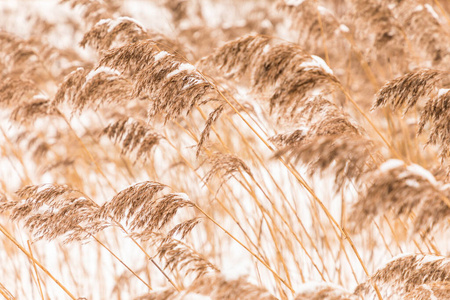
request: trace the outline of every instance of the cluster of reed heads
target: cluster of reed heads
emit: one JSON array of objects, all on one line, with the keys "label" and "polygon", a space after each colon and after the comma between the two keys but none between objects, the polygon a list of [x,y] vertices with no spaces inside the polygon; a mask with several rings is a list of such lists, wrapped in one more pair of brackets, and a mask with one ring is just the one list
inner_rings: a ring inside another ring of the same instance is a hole
[{"label": "cluster of reed heads", "polygon": [[255,0],[243,1],[209,0],[137,1],[106,0],[18,1],[0,5],[0,260],[0,295],[7,299],[345,299],[448,299],[450,292],[450,74],[450,2],[439,0]]}]

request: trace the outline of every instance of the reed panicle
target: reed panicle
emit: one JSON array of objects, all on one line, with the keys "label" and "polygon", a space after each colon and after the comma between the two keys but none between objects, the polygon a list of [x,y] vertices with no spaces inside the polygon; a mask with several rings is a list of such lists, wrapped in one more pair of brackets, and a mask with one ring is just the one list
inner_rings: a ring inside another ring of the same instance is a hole
[{"label": "reed panicle", "polygon": [[405,294],[404,299],[409,300],[416,299],[414,300],[437,299],[445,299],[450,292],[450,283],[447,281],[437,281],[431,283],[419,285],[411,291]]},{"label": "reed panicle", "polygon": [[12,111],[10,119],[21,123],[31,123],[38,118],[50,116],[52,115],[59,116],[59,112],[56,108],[52,102],[47,96],[43,95],[34,95],[32,100],[16,106],[16,108]]},{"label": "reed panicle", "polygon": [[100,20],[110,18],[118,8],[118,7],[113,4],[113,1],[91,0],[60,0],[61,3],[67,3],[73,8],[77,7],[81,7],[83,11],[82,14],[83,19],[89,24],[94,24],[100,21]]},{"label": "reed panicle", "polygon": [[27,186],[17,191],[17,200],[2,203],[1,212],[10,211],[12,220],[23,221],[25,227],[29,229],[37,240],[44,238],[50,240],[63,236],[66,242],[75,241],[80,241],[88,239],[97,232],[102,230],[110,224],[97,218],[98,208],[93,201],[82,193],[67,186],[45,184],[36,186]]},{"label": "reed panicle", "polygon": [[120,144],[121,148],[121,153],[124,155],[128,155],[133,154],[135,161],[139,160],[146,161],[149,157],[154,147],[158,145],[159,142],[163,137],[147,125],[135,120],[129,118],[127,119],[121,119],[111,124],[104,128],[101,134],[109,137],[116,144]]},{"label": "reed panicle", "polygon": [[333,85],[339,80],[333,75],[332,71],[321,58],[309,55],[296,45],[277,41],[275,39],[263,36],[253,36],[249,35],[228,43],[217,50],[211,55],[201,60],[199,64],[200,68],[219,69],[225,71],[227,76],[233,77],[237,80],[247,75],[251,80],[251,86],[254,91],[260,94],[268,95],[271,111],[276,108],[284,113],[289,111],[293,114],[302,101],[311,93],[326,93],[332,90]]},{"label": "reed panicle", "polygon": [[3,79],[0,85],[0,96],[1,102],[4,106],[8,107],[10,105],[17,105],[26,101],[34,95],[38,93],[38,89],[32,80],[25,80],[18,78],[11,77],[7,77]]},{"label": "reed panicle", "polygon": [[200,155],[202,148],[207,140],[209,139],[209,137],[213,124],[215,123],[222,113],[224,109],[224,105],[220,105],[210,113],[207,120],[206,121],[204,128],[201,133],[200,139],[197,145],[197,157]]},{"label": "reed panicle", "polygon": [[446,203],[445,198],[447,197],[448,187],[441,182],[437,181],[431,173],[423,168],[415,164],[406,166],[403,161],[397,160],[389,160],[384,163],[376,170],[368,174],[371,179],[364,194],[353,207],[352,217],[350,221],[355,228],[361,228],[360,224],[368,224],[374,217],[391,213],[398,218],[406,218],[415,210],[417,210],[417,217],[413,219],[414,227],[414,232],[418,233],[422,231],[427,232],[435,225],[440,223],[444,226],[450,214],[450,208]]},{"label": "reed panicle", "polygon": [[57,105],[66,101],[74,107],[74,112],[81,112],[86,106],[90,106],[95,109],[102,104],[107,103],[119,103],[128,101],[132,99],[132,86],[125,78],[121,77],[118,71],[106,67],[102,67],[95,70],[91,70],[79,68],[68,75],[57,91],[54,101]]},{"label": "reed panicle", "polygon": [[339,286],[334,285],[325,283],[321,283],[313,284],[309,283],[303,290],[296,295],[295,300],[304,300],[308,299],[317,300],[321,299],[328,300],[348,300],[359,299],[356,295],[346,290]]},{"label": "reed panicle", "polygon": [[192,109],[197,105],[201,105],[219,99],[214,86],[210,83],[198,72],[194,66],[186,62],[179,61],[176,56],[165,51],[161,51],[156,43],[150,40],[145,40],[120,47],[107,52],[100,62],[100,66],[105,66],[117,69],[128,74],[132,77],[134,82],[133,97],[142,97],[149,95],[152,99],[152,104],[149,110],[150,118],[160,113],[167,120],[171,118],[176,118],[184,113],[189,114]]},{"label": "reed panicle", "polygon": [[340,189],[346,180],[351,179],[358,181],[362,175],[369,171],[373,163],[371,154],[375,153],[375,147],[372,141],[363,135],[359,128],[352,122],[350,118],[346,115],[332,103],[324,97],[318,96],[309,99],[298,109],[293,119],[299,124],[297,129],[276,135],[271,137],[271,141],[275,143],[280,149],[275,156],[280,157],[285,156],[290,159],[295,163],[301,162],[307,166],[311,175],[318,171],[322,172],[332,167],[336,175],[336,183],[337,189]]},{"label": "reed panicle", "polygon": [[189,297],[196,299],[220,299],[229,300],[238,298],[241,299],[252,299],[273,300],[277,299],[262,288],[257,287],[246,281],[243,277],[235,280],[227,280],[219,273],[217,274],[210,275],[199,278],[195,281],[184,291],[180,293],[169,290],[144,296],[138,299],[144,300],[163,299],[162,297],[167,297],[166,300],[185,299],[189,299]]},{"label": "reed panicle", "polygon": [[216,266],[212,264],[200,254],[183,243],[177,240],[167,236],[159,243],[157,250],[159,258],[164,259],[166,268],[173,272],[176,270],[182,271],[186,276],[190,274],[195,274],[195,280],[209,274],[219,272]]},{"label": "reed panicle", "polygon": [[448,258],[440,256],[412,254],[405,254],[394,258],[384,266],[378,269],[368,282],[359,285],[355,290],[355,294],[366,299],[377,299],[369,282],[377,282],[382,292],[383,298],[401,299],[409,293],[410,297],[413,290],[425,284],[431,284],[438,282],[448,281],[450,277],[450,266]]},{"label": "reed panicle", "polygon": [[385,65],[392,65],[399,68],[401,71],[406,69],[409,61],[411,61],[411,53],[407,46],[408,41],[404,34],[402,25],[396,19],[392,12],[386,4],[380,1],[374,0],[365,1],[357,0],[350,1],[350,13],[348,17],[354,25],[355,35],[356,40],[365,47],[364,54],[369,60]]},{"label": "reed panicle", "polygon": [[394,79],[385,84],[378,93],[373,109],[390,104],[394,111],[406,106],[405,113],[414,106],[422,99],[429,97],[425,104],[421,104],[420,119],[417,130],[417,134],[423,133],[427,123],[431,123],[431,127],[429,130],[427,145],[431,144],[439,146],[439,155],[443,164],[448,155],[449,149],[447,135],[448,129],[446,116],[448,113],[447,105],[448,89],[440,88],[442,80],[446,77],[446,73],[438,70],[428,69],[423,69],[402,76]]},{"label": "reed panicle", "polygon": [[[301,1],[301,2],[279,0],[276,5],[277,9],[289,16],[292,20],[290,26],[292,32],[298,35],[297,39],[297,43],[310,53],[313,53],[327,59],[331,56],[335,54],[329,46],[337,44],[342,48],[342,44],[339,44],[339,40],[343,40],[343,36],[348,28],[341,25],[338,18],[333,12],[322,5],[312,0]],[[345,31],[340,30],[343,28]]]},{"label": "reed panicle", "polygon": [[[441,18],[436,11],[432,4],[432,1],[426,1],[419,3],[415,1],[408,0],[399,2],[395,1],[390,1],[389,6],[393,14],[401,24],[408,39],[414,47],[414,51],[419,55],[424,58],[426,65],[446,69],[448,68],[449,60],[449,52],[446,46],[449,40],[448,30],[444,26]],[[417,30],[420,28],[427,28],[427,31]]]},{"label": "reed panicle", "polygon": [[437,84],[442,78],[443,73],[441,71],[432,69],[421,69],[396,78],[386,83],[377,94],[375,102],[372,109],[388,105],[388,104],[395,110],[405,107],[405,113],[414,106],[421,99],[430,95],[434,90]]},{"label": "reed panicle", "polygon": [[116,46],[121,46],[125,44],[136,42],[136,41],[149,38],[146,31],[137,21],[127,17],[121,17],[114,19],[103,19],[96,23],[84,36],[80,43],[83,48],[88,44],[98,51],[110,50],[108,49],[116,47],[113,43],[117,40],[122,44]]},{"label": "reed panicle", "polygon": [[234,176],[235,173],[243,171],[244,172],[251,176],[252,174],[250,168],[237,156],[230,154],[216,153],[207,161],[212,167],[204,177],[203,180],[206,184],[210,182],[215,175],[221,178],[222,184]]},{"label": "reed panicle", "polygon": [[450,140],[448,134],[449,131],[448,124],[449,105],[450,93],[445,89],[440,89],[438,95],[428,101],[425,106],[421,114],[419,123],[418,134],[423,133],[426,123],[432,123],[429,132],[427,144],[439,145],[439,154],[442,160],[449,157],[449,145],[448,141]]},{"label": "reed panicle", "polygon": [[0,248],[0,280],[0,295],[7,299],[196,299],[278,299],[282,300],[323,299],[446,299],[449,292],[448,232],[450,217],[450,143],[448,82],[450,3],[438,0],[347,0],[256,0],[242,2],[219,0],[177,1],[63,0],[44,4],[15,0],[0,4]]}]

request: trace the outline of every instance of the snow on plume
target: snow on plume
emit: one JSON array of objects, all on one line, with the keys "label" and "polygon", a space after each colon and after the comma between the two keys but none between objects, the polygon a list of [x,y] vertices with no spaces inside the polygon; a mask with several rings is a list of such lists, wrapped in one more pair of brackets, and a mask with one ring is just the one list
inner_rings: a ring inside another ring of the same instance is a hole
[{"label": "snow on plume", "polygon": [[169,53],[165,51],[162,51],[160,52],[154,56],[155,61],[157,61],[171,54],[169,54]]},{"label": "snow on plume", "polygon": [[412,164],[407,166],[407,170],[415,175],[419,176],[429,181],[431,184],[436,185],[437,183],[437,182],[434,176],[427,170],[420,166],[416,164]]},{"label": "snow on plume", "polygon": [[438,97],[440,97],[445,94],[449,92],[450,90],[450,89],[446,89],[443,88],[439,89],[438,93]]},{"label": "snow on plume", "polygon": [[379,170],[381,173],[385,173],[389,171],[400,167],[405,165],[404,161],[397,159],[390,159],[385,162],[379,167]]},{"label": "snow on plume", "polygon": [[96,69],[91,71],[90,71],[86,77],[86,82],[87,82],[93,79],[92,78],[101,73],[103,73],[111,75],[120,76],[120,72],[117,70],[113,69],[109,67],[103,66],[101,66]]},{"label": "snow on plume", "polygon": [[312,60],[301,63],[299,67],[301,67],[305,69],[306,70],[311,70],[315,68],[319,68],[323,69],[326,73],[333,75],[333,71],[331,69],[326,63],[323,59],[315,55],[311,55]]},{"label": "snow on plume", "polygon": [[348,32],[350,31],[348,27],[346,25],[342,24],[340,24],[339,28],[341,32],[349,33]]},{"label": "snow on plume", "polygon": [[286,5],[291,6],[299,6],[306,0],[286,0],[285,3]]},{"label": "snow on plume", "polygon": [[181,63],[177,69],[173,71],[168,74],[167,73],[167,78],[169,78],[183,71],[191,71],[195,70],[195,68],[192,64],[186,63]]},{"label": "snow on plume", "polygon": [[136,25],[140,27],[144,30],[145,27],[138,21],[132,18],[124,16],[125,17],[120,17],[116,19],[102,19],[96,23],[96,26],[99,26],[104,24],[108,24],[108,32],[111,32],[117,26],[121,23],[125,21],[129,21],[136,24]]}]

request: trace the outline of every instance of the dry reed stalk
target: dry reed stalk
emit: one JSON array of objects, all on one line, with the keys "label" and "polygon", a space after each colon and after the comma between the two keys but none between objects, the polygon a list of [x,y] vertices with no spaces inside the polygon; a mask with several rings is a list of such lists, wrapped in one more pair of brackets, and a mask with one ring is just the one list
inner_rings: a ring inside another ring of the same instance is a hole
[{"label": "dry reed stalk", "polygon": [[[97,50],[104,58],[92,69],[93,60],[75,62],[75,56],[66,55],[71,67],[58,66],[59,57],[64,57],[63,51],[47,48],[43,41],[52,34],[46,29],[40,37],[23,40],[0,33],[0,77],[30,81],[37,89],[21,95],[20,84],[4,93],[8,97],[0,100],[12,114],[11,118],[22,123],[21,135],[15,142],[16,133],[2,130],[5,144],[0,147],[3,161],[9,161],[21,180],[25,180],[21,167],[35,180],[48,179],[35,173],[34,167],[52,172],[54,181],[69,183],[98,199],[104,191],[106,200],[118,186],[129,183],[130,187],[116,194],[111,201],[94,209],[94,218],[119,227],[132,239],[154,241],[155,231],[168,243],[161,250],[177,283],[172,291],[147,297],[178,299],[193,297],[247,297],[231,280],[224,280],[233,290],[225,288],[222,293],[201,292],[182,286],[192,277],[182,273],[192,268],[200,272],[198,280],[206,279],[195,250],[172,240],[189,235],[206,240],[203,245],[217,262],[222,259],[216,248],[227,244],[215,240],[220,228],[247,250],[275,276],[269,284],[267,271],[260,272],[257,267],[250,271],[261,277],[259,284],[287,299],[284,284],[293,291],[297,282],[310,280],[317,268],[324,281],[342,277],[342,286],[349,285],[342,263],[341,252],[345,253],[353,273],[357,274],[342,244],[346,237],[367,275],[366,265],[375,262],[366,253],[374,250],[369,246],[357,250],[342,223],[336,221],[332,207],[320,200],[298,170],[283,157],[278,159],[297,181],[278,177],[277,163],[266,158],[273,153],[309,164],[310,170],[321,176],[334,176],[342,199],[349,197],[344,192],[354,187],[342,185],[348,178],[356,189],[363,187],[363,196],[369,198],[368,190],[375,189],[374,196],[385,195],[388,201],[375,209],[369,204],[369,219],[394,212],[405,231],[421,234],[424,244],[413,239],[403,240],[405,247],[415,244],[422,252],[441,252],[433,237],[449,217],[447,186],[415,165],[393,168],[386,177],[393,182],[383,182],[374,166],[381,154],[388,158],[384,148],[377,154],[370,137],[331,101],[343,101],[345,95],[363,115],[348,91],[361,91],[354,99],[370,93],[363,75],[351,67],[344,69],[348,56],[342,57],[344,28],[337,19],[344,14],[335,0],[325,0],[315,4],[310,1],[285,1],[287,6],[299,5],[305,23],[312,25],[302,34],[326,37],[325,57],[329,55],[333,65],[333,71],[319,58],[308,54],[293,44],[265,36],[246,36],[230,42],[221,48],[226,55],[214,53],[197,65],[209,73],[226,72],[227,79],[206,75],[161,43],[166,43],[132,18],[120,17],[122,9],[111,0],[63,0],[82,8],[88,32],[84,34],[83,45],[93,46],[85,52],[95,59]],[[353,0],[367,14],[345,23],[351,28],[345,35],[350,41],[354,32],[361,48],[376,48],[372,57],[381,58],[379,77],[393,77],[389,73],[399,73],[416,53],[403,55],[407,38],[420,47],[418,64],[445,63],[446,53],[435,38],[443,34],[433,23],[429,47],[417,43],[426,40],[424,32],[413,33],[422,13],[431,11],[426,5],[416,11],[413,1],[382,3],[375,0],[367,2]],[[241,24],[207,26],[206,3],[173,2],[171,8],[175,27],[171,35],[186,52],[191,44],[198,57],[228,38],[259,31],[263,26],[251,25],[248,18]],[[446,90],[435,96],[439,73],[422,82],[418,79],[403,82],[405,87],[384,95],[391,103],[409,108],[416,104],[416,95],[435,97],[426,103],[421,119],[419,132],[431,127],[429,143],[441,145],[441,158],[447,157],[446,132]],[[68,192],[46,201],[31,212],[29,225],[51,237],[72,233],[63,226],[53,234],[45,231],[51,222],[76,213],[79,195]],[[89,137],[101,132],[111,138],[134,160],[144,158],[144,168],[136,167],[113,151],[102,147],[100,139]],[[221,205],[204,206],[190,201],[185,194],[162,192],[168,188],[158,183],[162,178],[199,199],[209,194]],[[157,161],[149,155],[161,139],[143,120],[149,110],[149,123],[162,130],[174,153],[157,151]],[[198,218],[183,219],[181,207],[194,207],[213,222],[198,231],[193,229],[199,222]],[[298,204],[297,186],[304,188],[315,200],[309,210]],[[197,169],[192,140],[197,144],[197,156],[211,156],[212,170],[201,164]],[[276,13],[265,8],[254,18],[262,23],[272,22]],[[294,35],[293,29],[276,27],[282,23],[280,19],[270,29],[274,36]],[[426,286],[418,285],[404,296],[412,297],[415,290],[422,298],[429,294]],[[0,205],[13,211],[23,209],[27,204],[13,201]],[[64,79],[56,101],[54,89],[73,66],[83,66]],[[68,113],[82,113],[82,127],[64,116]],[[327,287],[308,297],[335,297]],[[435,158],[431,152],[423,157],[423,166],[435,165]],[[310,215],[313,225],[300,223],[300,212]],[[433,281],[431,291],[439,295],[446,288]],[[70,137],[59,129],[59,121],[64,121],[71,131]],[[73,36],[77,41],[82,35],[81,26],[73,25]],[[56,104],[70,103],[59,107],[60,120],[51,118]],[[133,285],[132,280],[118,280],[115,291],[128,284]],[[218,194],[212,178],[216,176],[224,187]],[[322,52],[323,45],[311,39],[307,49],[316,47]],[[205,174],[206,187],[211,194],[203,193],[200,174]],[[344,89],[339,80],[350,75],[349,87]],[[29,123],[39,117],[43,128],[35,128]],[[76,216],[84,227],[90,227],[92,221]],[[333,226],[323,223],[319,205]],[[383,120],[370,123],[378,134]],[[195,5],[198,9],[198,19],[194,23],[191,9]],[[205,32],[210,40],[194,45]],[[309,238],[310,244],[298,232],[300,225]],[[11,189],[9,182],[0,180],[3,189]],[[210,280],[208,285],[223,285],[221,280]],[[20,103],[11,102],[9,91],[19,99]],[[251,205],[255,215],[240,215],[248,210]],[[230,110],[246,124],[235,122]],[[266,140],[272,136],[280,151]],[[255,137],[249,129],[269,148],[270,154]],[[398,194],[414,197],[397,201]],[[214,142],[208,143],[211,130],[215,133]],[[392,127],[392,138],[398,138],[399,132]],[[121,250],[120,237],[113,235],[117,240],[117,251]],[[250,292],[248,298],[266,297]],[[400,5],[408,17],[398,15]],[[371,283],[381,299],[376,281]],[[333,95],[336,86],[344,95]],[[87,168],[87,163],[94,163],[98,169]],[[162,186],[161,190],[152,193],[153,186]],[[325,12],[324,6],[333,8],[330,14]],[[269,120],[267,112],[273,113],[275,120]],[[310,258],[303,266],[304,253]],[[225,152],[220,155],[210,155],[218,150]],[[406,160],[418,161],[412,154]],[[78,174],[78,179],[72,176],[69,169]],[[268,5],[267,0],[253,7]],[[394,141],[391,145],[409,146]],[[252,105],[243,105],[242,97]],[[106,180],[111,190],[103,188]],[[31,192],[31,198],[42,196]],[[235,236],[237,228],[244,233]],[[177,165],[189,166],[174,170]],[[232,175],[236,180],[225,182]],[[231,12],[225,18],[235,18]],[[386,237],[386,247],[392,241]]]},{"label": "dry reed stalk", "polygon": [[[337,82],[331,71],[320,58],[311,57],[310,62],[300,63],[298,66],[294,64],[292,67],[305,75],[308,74],[308,70],[313,70],[313,73],[318,75],[318,80],[311,79],[311,81],[303,82],[301,77],[297,85],[294,78],[293,80],[292,95],[296,95],[296,92],[300,92],[300,96],[304,96],[308,92],[308,88],[314,87],[317,82],[321,82],[322,74],[327,82]],[[229,69],[227,71],[233,73],[226,59],[227,56],[223,54],[229,51],[240,52],[235,50],[240,48],[241,41],[244,46],[243,52],[248,51],[255,53],[256,50],[248,46],[254,41],[259,41],[260,44],[267,45],[265,37],[245,37],[229,43],[220,49],[214,54],[204,59],[200,64],[204,66],[221,60],[223,61],[221,68]],[[335,226],[347,237],[350,244],[365,272],[368,276],[368,272],[355,246],[344,229],[342,229],[319,198],[298,172],[286,163],[282,162],[296,178],[302,186],[304,186],[328,217],[330,222]],[[224,98],[228,104],[232,107],[259,138],[265,143],[267,147],[272,148],[249,124],[229,101]],[[267,77],[265,74],[274,74],[271,76],[279,77],[277,73],[269,72],[260,72],[255,75],[256,78]],[[245,72],[251,64],[247,64],[249,60],[245,60],[239,67]],[[258,48],[261,52],[271,53],[270,48],[264,47],[264,49]],[[283,93],[283,89],[279,89],[272,98]],[[374,287],[379,298],[382,299],[375,284]],[[283,45],[275,49],[283,51]],[[269,71],[262,65],[259,66],[266,71]],[[294,103],[294,108],[297,108],[296,103]],[[295,54],[299,54],[296,50]],[[276,67],[273,69],[276,71]]]},{"label": "dry reed stalk", "polygon": [[[32,261],[33,268],[34,272],[34,276],[36,277],[37,285],[38,285],[41,298],[43,300],[45,299],[44,296],[42,289],[40,276],[37,270],[36,264]],[[30,255],[33,256],[33,253],[30,241],[28,240],[27,239],[27,243]]]},{"label": "dry reed stalk", "polygon": [[0,231],[12,242],[31,260],[59,286],[71,299],[76,300],[77,298],[59,281],[38,261],[18,243],[16,239],[1,225],[0,226]]},{"label": "dry reed stalk", "polygon": [[10,291],[1,283],[0,284],[0,293],[5,299],[10,300],[14,300],[16,299]]},{"label": "dry reed stalk", "polygon": [[[209,184],[205,184],[211,194],[219,204],[232,219],[242,231],[245,236],[250,243],[255,249],[254,252],[246,246],[232,234],[225,229],[220,224],[201,208],[197,207],[201,212],[217,226],[220,228],[228,235],[246,250],[272,272],[273,272],[275,276],[279,276],[267,265],[266,261],[268,261],[262,253],[258,246],[254,244],[248,234],[243,228],[240,221],[236,217],[233,213],[231,209],[226,207],[225,203],[217,197],[216,192],[211,188]],[[194,173],[196,174],[197,178],[203,181],[203,177],[198,174],[197,169],[192,166],[190,162],[180,153],[179,153],[185,162]],[[166,138],[169,143],[175,150],[179,152],[179,150]],[[241,203],[236,203],[241,207]],[[256,229],[252,231],[256,233]],[[260,256],[256,255],[259,254]]]},{"label": "dry reed stalk", "polygon": [[[210,177],[219,170],[225,171],[224,179],[221,180],[220,186],[225,183],[228,178],[232,173],[236,172],[240,173],[245,184],[238,179],[237,180],[248,192],[252,197],[263,215],[264,221],[265,219],[267,223],[266,214],[273,224],[274,228],[273,231],[269,225],[269,227],[275,246],[278,242],[273,232],[282,232],[275,224],[276,223],[270,213],[263,206],[256,196],[254,191],[252,190],[251,185],[243,175],[242,171],[240,169],[244,170],[263,193],[272,206],[272,207],[281,218],[284,224],[288,226],[291,234],[293,234],[320,275],[324,278],[321,272],[306,249],[301,241],[296,236],[296,234],[272,201],[261,186],[257,182],[249,170],[241,160],[233,155],[227,155],[223,154],[217,155],[217,154],[210,158],[210,162],[213,166],[212,168],[205,177],[208,183]],[[286,269],[283,258],[281,256],[282,265]],[[290,286],[290,279],[288,274],[286,271],[288,279]]]}]

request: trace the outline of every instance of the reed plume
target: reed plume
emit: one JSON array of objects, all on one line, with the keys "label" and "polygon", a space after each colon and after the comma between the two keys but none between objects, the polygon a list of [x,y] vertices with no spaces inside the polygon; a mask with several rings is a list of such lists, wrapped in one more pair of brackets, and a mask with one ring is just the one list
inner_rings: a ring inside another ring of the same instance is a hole
[{"label": "reed plume", "polygon": [[433,92],[437,84],[442,78],[443,73],[441,71],[432,69],[421,69],[396,78],[386,83],[377,94],[375,102],[372,109],[390,104],[389,105],[395,110],[405,107],[405,113],[414,106],[421,99],[428,96]]},{"label": "reed plume", "polygon": [[57,104],[67,102],[73,106],[75,112],[81,112],[87,105],[94,109],[105,103],[120,103],[132,100],[132,85],[125,78],[121,77],[118,71],[107,67],[102,67],[95,70],[91,70],[79,68],[68,75],[60,86],[55,96],[54,102]]},{"label": "reed plume", "polygon": [[437,0],[347,0],[263,0],[242,2],[218,0],[186,1],[61,0],[42,3],[14,0],[0,4],[0,239],[0,275],[0,294],[8,299],[237,299],[446,299],[449,292],[448,237],[450,214],[448,100],[448,49],[450,4]]},{"label": "reed plume", "polygon": [[392,159],[382,164],[379,168],[367,175],[372,179],[368,181],[367,188],[363,195],[354,206],[351,220],[349,221],[357,228],[361,228],[360,224],[368,224],[374,217],[391,213],[398,218],[406,218],[415,210],[417,210],[417,217],[413,219],[414,228],[414,232],[418,233],[422,231],[427,232],[435,225],[440,223],[444,225],[450,214],[450,208],[446,203],[445,198],[447,197],[448,187],[441,182],[438,182],[431,173],[418,165],[405,165],[404,161]]},{"label": "reed plume", "polygon": [[147,125],[130,118],[128,119],[121,119],[111,124],[104,128],[101,134],[109,137],[115,143],[121,145],[121,153],[125,155],[133,154],[136,160],[141,160],[145,162],[149,157],[152,150],[159,142],[163,137]]},{"label": "reed plume", "polygon": [[178,293],[172,290],[169,290],[144,296],[138,299],[145,300],[155,300],[164,299],[171,300],[180,299],[189,299],[189,297],[198,298],[231,300],[232,299],[239,299],[248,300],[252,299],[271,300],[275,300],[276,298],[262,288],[259,288],[248,282],[243,278],[232,280],[227,280],[219,273],[200,278],[193,282],[191,286],[187,287],[185,291]]},{"label": "reed plume", "polygon": [[10,216],[12,220],[23,221],[25,227],[29,229],[37,240],[44,238],[50,240],[62,236],[66,242],[75,241],[81,241],[91,238],[92,235],[108,226],[108,222],[95,218],[98,212],[98,208],[93,201],[82,193],[67,186],[45,184],[36,186],[27,186],[17,191],[17,196],[18,200],[5,202],[1,206],[1,212],[10,211]]},{"label": "reed plume", "polygon": [[412,254],[405,254],[394,258],[383,266],[378,269],[368,282],[359,285],[355,290],[355,294],[366,299],[376,299],[373,289],[369,282],[377,282],[382,292],[383,298],[402,299],[409,293],[410,298],[412,293],[416,288],[423,287],[424,284],[430,284],[448,281],[450,277],[450,266],[448,258],[440,256]]},{"label": "reed plume", "polygon": [[207,57],[202,59],[199,63],[200,68],[215,69],[223,70],[227,76],[238,80],[249,76],[251,86],[254,91],[268,98],[272,112],[275,108],[283,113],[289,112],[293,114],[302,101],[311,93],[316,94],[329,92],[338,81],[331,70],[321,58],[309,55],[296,45],[280,42],[272,38],[261,36],[250,36],[242,37],[226,44]]},{"label": "reed plume", "polygon": [[186,62],[179,61],[176,56],[165,51],[160,51],[157,44],[150,40],[145,40],[120,47],[107,52],[100,62],[100,66],[105,66],[125,72],[131,76],[134,82],[133,93],[133,97],[142,97],[148,95],[153,99],[149,111],[150,118],[160,113],[167,120],[170,118],[175,118],[184,113],[187,114],[197,105],[201,105],[219,99],[214,86],[210,83],[196,70],[194,66]]},{"label": "reed plume", "polygon": [[304,287],[300,287],[301,291],[296,295],[295,300],[304,300],[308,299],[317,300],[321,299],[328,300],[348,300],[359,299],[356,295],[342,288],[342,287],[324,283],[307,283]]}]

